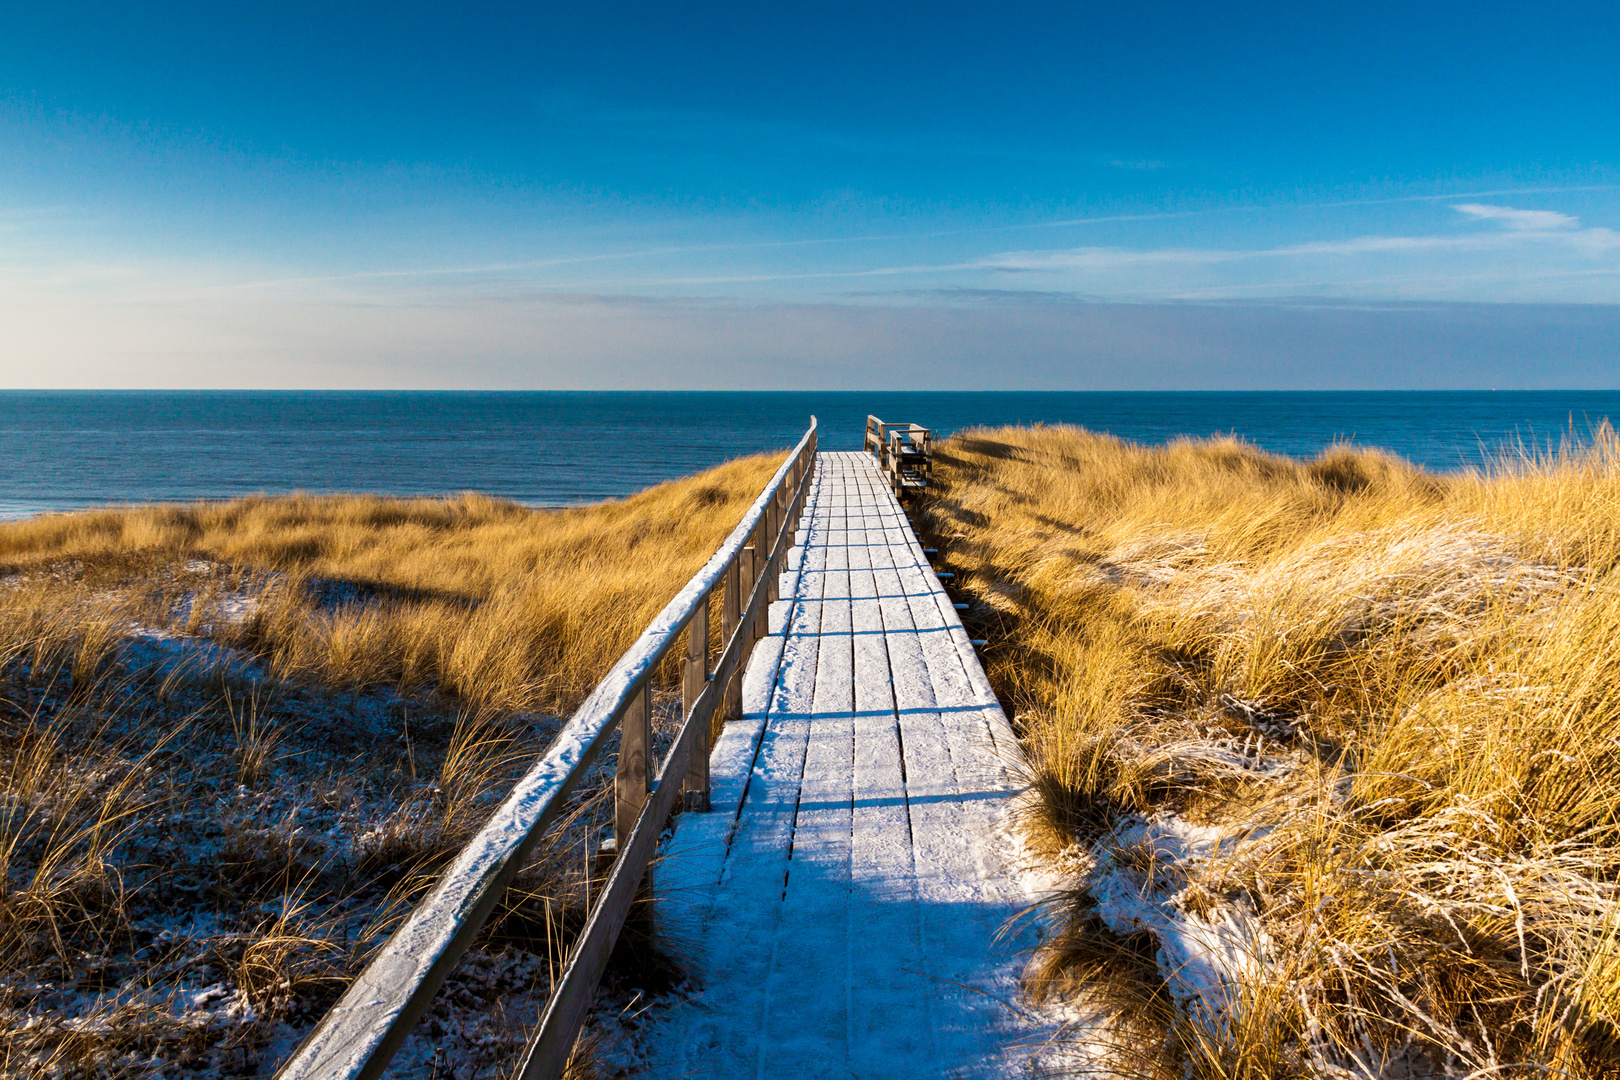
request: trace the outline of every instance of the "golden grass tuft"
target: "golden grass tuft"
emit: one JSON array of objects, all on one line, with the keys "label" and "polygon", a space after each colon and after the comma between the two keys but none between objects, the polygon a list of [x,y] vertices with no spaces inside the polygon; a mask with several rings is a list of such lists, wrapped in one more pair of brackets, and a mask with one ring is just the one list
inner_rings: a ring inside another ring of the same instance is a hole
[{"label": "golden grass tuft", "polygon": [[[74,675],[83,679],[117,639],[123,618],[141,616],[184,634],[205,632],[264,657],[275,675],[350,687],[396,685],[405,692],[428,686],[487,710],[566,708],[586,692],[734,527],[781,461],[780,453],[737,459],[691,478],[659,485],[626,499],[567,509],[535,510],[471,494],[447,500],[301,495],[52,515],[0,525],[0,576],[11,575],[12,590],[0,596],[0,618],[12,623],[0,636],[0,649],[27,646],[44,654],[75,649]],[[208,620],[219,598],[229,597],[245,618]],[[207,577],[186,570],[191,560],[203,560]]]},{"label": "golden grass tuft", "polygon": [[[1180,1010],[1167,1071],[1220,1078],[1313,1075],[1612,1075],[1620,1065],[1620,953],[1620,465],[1620,438],[1607,426],[1554,452],[1507,456],[1472,474],[1432,475],[1388,454],[1340,445],[1305,463],[1263,452],[1232,438],[1145,447],[1063,426],[966,431],[941,444],[922,520],[956,571],[994,683],[1010,705],[1028,757],[1034,796],[1025,826],[1033,851],[1086,864],[1053,950],[1094,966],[1096,924],[1087,883],[1115,833],[1133,823],[1179,821],[1222,832],[1228,840],[1182,867],[1189,884],[1158,902],[1186,926],[1220,903],[1256,911],[1255,965],[1236,975],[1220,1008]],[[1064,958],[1050,951],[1032,970],[1041,988],[1063,987]]]},{"label": "golden grass tuft", "polygon": [[[782,459],[758,454],[614,503],[541,511],[469,495],[448,501],[299,496],[59,515],[0,525],[0,1075],[55,1077],[150,1074],[269,1075],[556,734],[562,712],[583,696],[733,529]],[[611,770],[580,786],[403,1050],[397,1068],[441,1075],[503,1076],[601,887],[595,847],[611,814]],[[610,968],[637,986],[668,977],[668,962],[645,949]],[[672,694],[660,687],[653,698],[663,733]],[[590,1073],[588,1046],[570,1075]]]}]

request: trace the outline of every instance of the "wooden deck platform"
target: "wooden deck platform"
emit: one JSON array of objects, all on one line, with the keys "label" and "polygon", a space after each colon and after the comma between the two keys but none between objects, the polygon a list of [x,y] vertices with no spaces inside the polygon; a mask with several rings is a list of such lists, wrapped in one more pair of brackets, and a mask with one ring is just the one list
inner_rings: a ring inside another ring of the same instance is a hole
[{"label": "wooden deck platform", "polygon": [[701,1077],[922,1077],[1019,1075],[1028,1052],[1015,1047],[1023,1031],[1014,1002],[1024,933],[995,940],[1004,923],[1030,901],[1012,871],[1002,818],[1014,793],[1017,746],[955,611],[873,458],[863,453],[823,453],[770,626],[745,669],[742,718],[727,725],[711,756],[711,812],[682,814],[654,877],[659,925],[696,970],[692,991],[657,1016],[645,1041],[658,1075]]}]

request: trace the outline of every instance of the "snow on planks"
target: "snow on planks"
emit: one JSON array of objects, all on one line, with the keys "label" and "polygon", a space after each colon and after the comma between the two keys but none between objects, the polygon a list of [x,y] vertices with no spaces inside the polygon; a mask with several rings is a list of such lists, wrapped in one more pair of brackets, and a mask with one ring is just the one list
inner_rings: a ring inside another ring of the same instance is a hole
[{"label": "snow on planks", "polygon": [[696,1077],[983,1077],[1021,1075],[1028,1031],[1014,1002],[1024,934],[997,935],[1030,901],[1009,866],[1001,820],[1016,788],[1009,768],[1017,746],[954,610],[874,461],[862,453],[821,453],[810,501],[771,621],[771,637],[757,649],[744,676],[743,717],[728,724],[713,750],[711,813],[682,815],[654,876],[660,926],[693,967],[692,987],[654,1019],[641,1045],[657,1075]]}]

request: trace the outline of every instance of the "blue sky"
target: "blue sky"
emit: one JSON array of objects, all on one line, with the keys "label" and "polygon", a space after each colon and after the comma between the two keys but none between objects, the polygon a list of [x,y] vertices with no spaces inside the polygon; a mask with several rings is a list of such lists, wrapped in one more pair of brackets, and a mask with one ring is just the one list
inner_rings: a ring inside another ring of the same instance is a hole
[{"label": "blue sky", "polygon": [[1616,386],[1620,376],[1620,9],[1611,4],[714,5],[370,5],[0,5],[0,383],[16,386],[920,387],[1125,388]]}]

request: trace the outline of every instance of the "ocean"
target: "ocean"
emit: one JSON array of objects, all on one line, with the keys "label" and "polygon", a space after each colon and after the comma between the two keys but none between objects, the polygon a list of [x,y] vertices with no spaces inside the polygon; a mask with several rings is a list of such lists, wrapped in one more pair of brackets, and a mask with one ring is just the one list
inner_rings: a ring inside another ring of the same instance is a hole
[{"label": "ocean", "polygon": [[930,426],[943,435],[978,424],[1068,423],[1142,442],[1159,443],[1180,436],[1235,434],[1269,451],[1309,457],[1338,440],[1381,447],[1435,470],[1477,467],[1505,447],[1554,445],[1572,432],[1577,438],[1620,411],[1620,391],[1454,392],[1077,392],[937,393],[933,392],[763,393],[638,392],[0,391],[0,516],[15,517],[108,504],[224,498],[254,493],[359,491],[432,496],[472,490],[533,505],[564,505],[621,496],[745,453],[793,445],[816,414],[826,449],[859,449],[866,415]]}]

